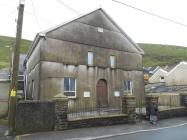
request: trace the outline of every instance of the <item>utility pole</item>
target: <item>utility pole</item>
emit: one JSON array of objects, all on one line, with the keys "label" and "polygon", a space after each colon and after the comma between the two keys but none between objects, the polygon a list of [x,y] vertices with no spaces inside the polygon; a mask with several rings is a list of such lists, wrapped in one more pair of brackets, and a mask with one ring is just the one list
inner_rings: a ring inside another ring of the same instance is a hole
[{"label": "utility pole", "polygon": [[13,71],[11,79],[11,87],[10,85],[11,91],[9,101],[9,108],[8,117],[9,125],[9,129],[7,133],[9,133],[6,135],[13,135],[13,133],[15,129],[15,120],[16,110],[17,92],[18,79],[19,69],[19,64],[20,46],[21,42],[22,28],[23,19],[24,7],[24,0],[20,0],[19,4],[18,19],[17,24],[17,28],[15,44],[13,51],[14,51],[13,59],[13,63],[12,65],[13,67]]}]

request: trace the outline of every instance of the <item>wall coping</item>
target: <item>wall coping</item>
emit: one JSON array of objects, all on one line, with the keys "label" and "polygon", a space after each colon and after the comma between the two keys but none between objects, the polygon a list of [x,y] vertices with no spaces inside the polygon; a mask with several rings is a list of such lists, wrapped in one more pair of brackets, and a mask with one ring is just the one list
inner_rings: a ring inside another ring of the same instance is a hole
[{"label": "wall coping", "polygon": [[128,115],[126,114],[116,114],[114,115],[107,115],[109,116],[105,115],[107,116],[100,115],[102,116],[92,117],[80,118],[72,119],[68,120],[68,122],[71,121],[69,122],[74,121],[86,120],[93,119],[99,119],[106,118],[104,119],[108,118],[121,117],[128,117]]},{"label": "wall coping", "polygon": [[125,95],[121,97],[124,98],[133,98],[134,100],[135,96],[133,95]]}]

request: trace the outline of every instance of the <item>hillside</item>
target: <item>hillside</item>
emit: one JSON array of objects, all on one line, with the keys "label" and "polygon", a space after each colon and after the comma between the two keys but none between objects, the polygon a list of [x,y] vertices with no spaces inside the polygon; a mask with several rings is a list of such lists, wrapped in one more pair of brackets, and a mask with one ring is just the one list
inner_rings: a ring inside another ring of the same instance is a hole
[{"label": "hillside", "polygon": [[[7,68],[9,67],[9,64],[11,56],[11,49],[13,48],[10,48],[14,45],[15,39],[11,37],[0,36],[0,69]],[[31,41],[27,40],[22,40],[21,44],[21,48],[20,52],[23,53],[27,53],[28,50],[31,45]]]},{"label": "hillside", "polygon": [[[178,63],[183,60],[186,60],[187,62],[187,48],[169,45],[150,44],[147,44],[139,43],[140,47],[145,51],[145,54],[143,58],[143,65],[147,67],[153,66],[157,66],[157,65],[161,66],[170,65],[174,65]],[[10,52],[11,54],[10,47],[6,47],[8,46],[12,46],[14,42],[14,38],[8,37],[0,36],[0,69],[7,68],[9,67],[10,57],[11,57]],[[21,45],[21,53],[27,53],[28,50],[31,45],[31,41],[27,40],[22,40]]]},{"label": "hillside", "polygon": [[153,44],[143,44],[139,43],[140,47],[145,51],[145,54],[143,58],[143,65],[147,67],[154,66],[158,66],[156,65],[162,66],[164,66],[169,65],[167,66],[175,65],[181,61],[185,60],[186,62],[187,60],[187,47],[183,47],[171,45],[167,45]]}]

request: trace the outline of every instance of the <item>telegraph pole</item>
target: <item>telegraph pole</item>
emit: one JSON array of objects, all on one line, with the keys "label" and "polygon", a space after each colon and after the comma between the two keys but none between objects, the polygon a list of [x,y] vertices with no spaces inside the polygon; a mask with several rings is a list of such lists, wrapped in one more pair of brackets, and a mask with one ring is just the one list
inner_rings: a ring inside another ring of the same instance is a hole
[{"label": "telegraph pole", "polygon": [[13,133],[15,129],[15,120],[16,110],[17,92],[18,79],[19,69],[19,64],[20,46],[21,42],[22,28],[23,19],[24,7],[24,0],[20,0],[19,4],[18,19],[17,24],[17,28],[15,44],[13,51],[14,51],[13,60],[13,70],[11,80],[11,87],[10,85],[11,91],[9,101],[9,110],[8,114],[9,128],[7,136],[8,135],[13,135]]}]

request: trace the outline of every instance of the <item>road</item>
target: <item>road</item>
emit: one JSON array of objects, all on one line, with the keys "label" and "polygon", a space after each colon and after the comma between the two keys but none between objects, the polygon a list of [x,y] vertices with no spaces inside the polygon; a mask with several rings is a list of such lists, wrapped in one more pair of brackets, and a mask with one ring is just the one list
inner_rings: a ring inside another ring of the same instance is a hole
[{"label": "road", "polygon": [[136,133],[130,134],[120,134],[117,136],[112,136],[104,138],[99,138],[99,140],[187,140],[187,123],[186,125],[180,126],[169,128],[163,128],[144,132],[140,132],[142,131]]},{"label": "road", "polygon": [[[109,126],[96,127],[86,128],[75,129],[62,131],[40,132],[32,134],[22,135],[17,138],[23,140],[121,140],[119,139],[126,140],[163,140],[187,140],[187,121],[187,117],[182,117],[180,118],[176,118],[161,120],[159,120],[157,124],[153,125],[148,122],[143,120],[134,124],[128,125],[130,124],[125,124]],[[123,135],[125,134],[130,134],[128,135]],[[186,124],[186,125],[183,126],[183,124]],[[150,131],[151,130],[156,130],[154,131]],[[138,132],[139,133],[134,133],[134,132]]]}]

